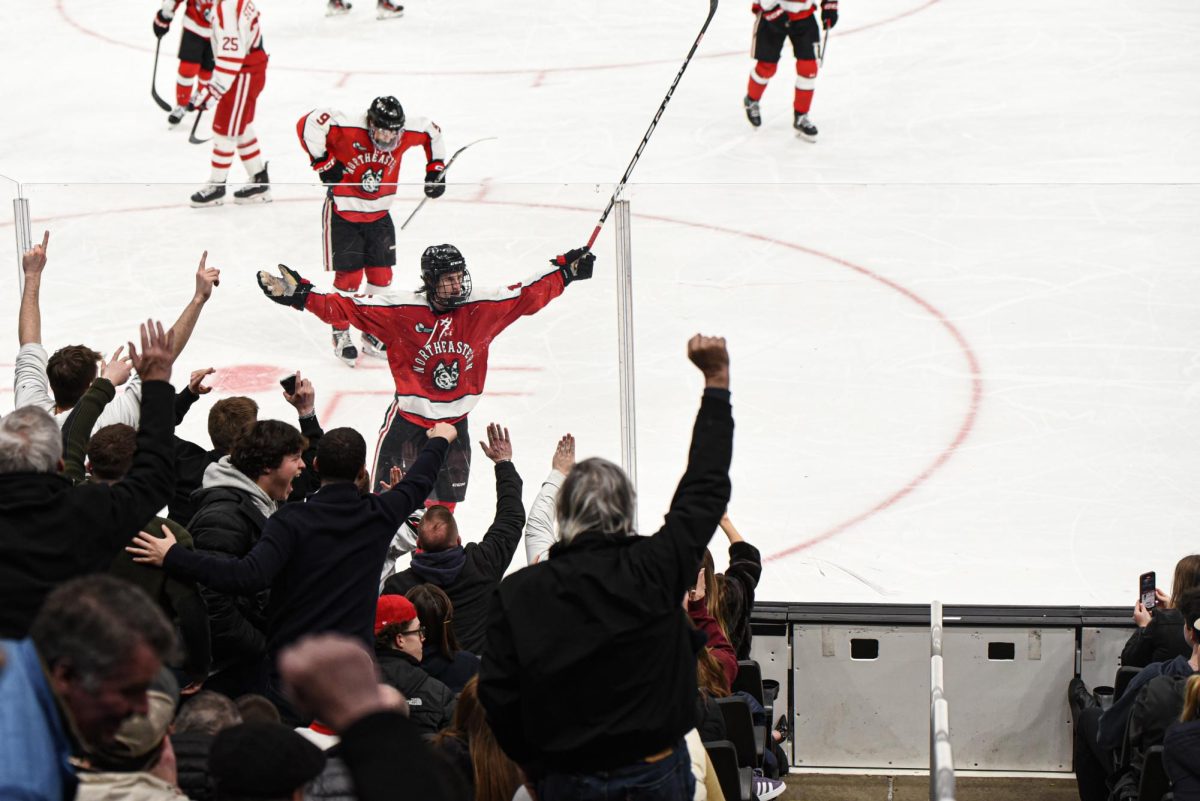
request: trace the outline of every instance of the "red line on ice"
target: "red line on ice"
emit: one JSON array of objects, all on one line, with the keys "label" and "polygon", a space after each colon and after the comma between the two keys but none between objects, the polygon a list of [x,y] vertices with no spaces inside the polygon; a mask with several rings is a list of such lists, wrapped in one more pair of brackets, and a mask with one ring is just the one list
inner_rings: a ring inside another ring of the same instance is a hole
[{"label": "red line on ice", "polygon": [[[425,75],[452,76],[533,75],[535,79],[533,87],[540,86],[545,75],[552,73],[565,73],[622,69],[679,63],[676,58],[562,67],[543,67],[500,69],[458,70],[353,70],[272,64],[270,69],[311,73],[337,75],[339,79],[336,86],[341,87],[354,75]],[[113,45],[146,53],[154,52],[152,48],[121,41],[94,30],[72,18],[65,7],[68,0],[56,0],[56,8],[60,16],[68,23],[82,33]],[[837,36],[842,37],[901,20],[925,10],[937,4],[941,0],[927,0],[925,2],[889,17],[855,27],[837,29]],[[745,48],[740,50],[696,55],[696,60],[725,58],[736,56],[750,58]]]},{"label": "red line on ice", "polygon": [[[952,439],[933,460],[911,480],[864,511],[833,526],[818,534],[765,557],[769,561],[786,558],[827,540],[871,517],[890,508],[912,493],[948,462],[967,439],[974,427],[982,397],[982,373],[977,357],[961,331],[942,311],[913,291],[893,280],[860,265],[815,249],[776,238],[711,224],[652,214],[633,214],[639,218],[653,220],[750,239],[794,250],[850,270],[898,293],[915,304],[944,328],[954,341],[965,360],[971,383],[970,397],[967,409]],[[473,202],[487,205],[545,209],[595,215],[595,209],[574,206],[490,200],[462,201],[443,199],[440,203]],[[183,202],[176,204],[82,212],[54,217],[38,218],[38,223],[49,220],[141,212],[184,207]],[[317,202],[318,199],[280,199],[275,202]],[[382,390],[346,392],[352,394],[380,394]],[[523,395],[528,393],[488,392],[494,395]],[[0,223],[2,228],[12,223]],[[326,414],[331,417],[331,411],[327,409]]]}]

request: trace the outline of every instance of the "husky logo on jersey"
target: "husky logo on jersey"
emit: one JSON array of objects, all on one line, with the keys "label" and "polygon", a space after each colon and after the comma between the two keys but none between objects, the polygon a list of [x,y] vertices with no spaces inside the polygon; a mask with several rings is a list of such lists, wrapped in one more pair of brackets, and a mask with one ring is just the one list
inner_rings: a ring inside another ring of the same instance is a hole
[{"label": "husky logo on jersey", "polygon": [[455,389],[458,384],[459,378],[459,369],[457,361],[451,362],[441,361],[435,367],[433,373],[433,383],[439,390],[448,391]]},{"label": "husky logo on jersey", "polygon": [[374,193],[378,191],[382,183],[383,170],[368,170],[362,175],[361,183],[363,190],[370,193]]}]

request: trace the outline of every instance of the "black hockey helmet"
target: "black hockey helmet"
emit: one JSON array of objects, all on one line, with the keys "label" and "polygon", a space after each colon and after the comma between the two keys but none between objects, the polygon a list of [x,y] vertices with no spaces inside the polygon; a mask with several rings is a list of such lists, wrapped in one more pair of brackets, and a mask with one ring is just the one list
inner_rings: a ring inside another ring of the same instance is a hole
[{"label": "black hockey helmet", "polygon": [[391,96],[382,96],[374,99],[367,112],[368,131],[376,148],[385,151],[393,150],[398,145],[401,131],[405,122],[405,116],[402,106],[396,98]]},{"label": "black hockey helmet", "polygon": [[[452,308],[466,302],[470,295],[472,286],[471,277],[461,253],[455,246],[448,244],[427,247],[421,257],[421,272],[424,290],[431,303],[442,308]],[[443,286],[439,292],[439,284],[443,276],[456,273],[461,275],[455,292],[454,281],[449,288]]]}]

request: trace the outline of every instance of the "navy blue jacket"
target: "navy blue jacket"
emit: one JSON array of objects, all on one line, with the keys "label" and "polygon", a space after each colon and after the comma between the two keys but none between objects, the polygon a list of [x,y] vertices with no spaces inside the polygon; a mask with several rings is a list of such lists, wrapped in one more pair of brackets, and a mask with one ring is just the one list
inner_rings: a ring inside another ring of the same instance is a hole
[{"label": "navy blue jacket", "polygon": [[170,548],[163,565],[168,571],[189,577],[221,592],[248,595],[269,587],[271,591],[267,611],[267,650],[272,659],[282,648],[308,633],[337,632],[360,639],[368,647],[372,645],[378,583],[388,546],[400,525],[429,495],[449,445],[443,437],[430,440],[402,481],[394,489],[379,495],[361,495],[354,484],[347,482],[327,484],[302,503],[286,505],[269,518],[259,540],[245,557],[234,560],[177,547]]}]

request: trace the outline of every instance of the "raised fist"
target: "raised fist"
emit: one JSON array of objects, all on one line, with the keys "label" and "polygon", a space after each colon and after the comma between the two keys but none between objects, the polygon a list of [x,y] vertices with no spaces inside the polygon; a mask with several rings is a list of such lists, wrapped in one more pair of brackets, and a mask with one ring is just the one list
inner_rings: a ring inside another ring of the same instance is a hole
[{"label": "raised fist", "polygon": [[595,255],[586,247],[573,249],[550,260],[553,265],[559,266],[565,286],[575,280],[586,280],[592,277],[594,267]]},{"label": "raised fist", "polygon": [[688,357],[703,373],[708,387],[728,388],[729,378],[729,357],[724,337],[711,337],[698,334],[689,340],[687,347]]},{"label": "raised fist", "polygon": [[279,264],[280,277],[274,276],[266,271],[258,271],[257,278],[260,287],[266,296],[278,304],[291,306],[297,309],[303,309],[308,295],[312,289],[312,284],[285,265]]}]

